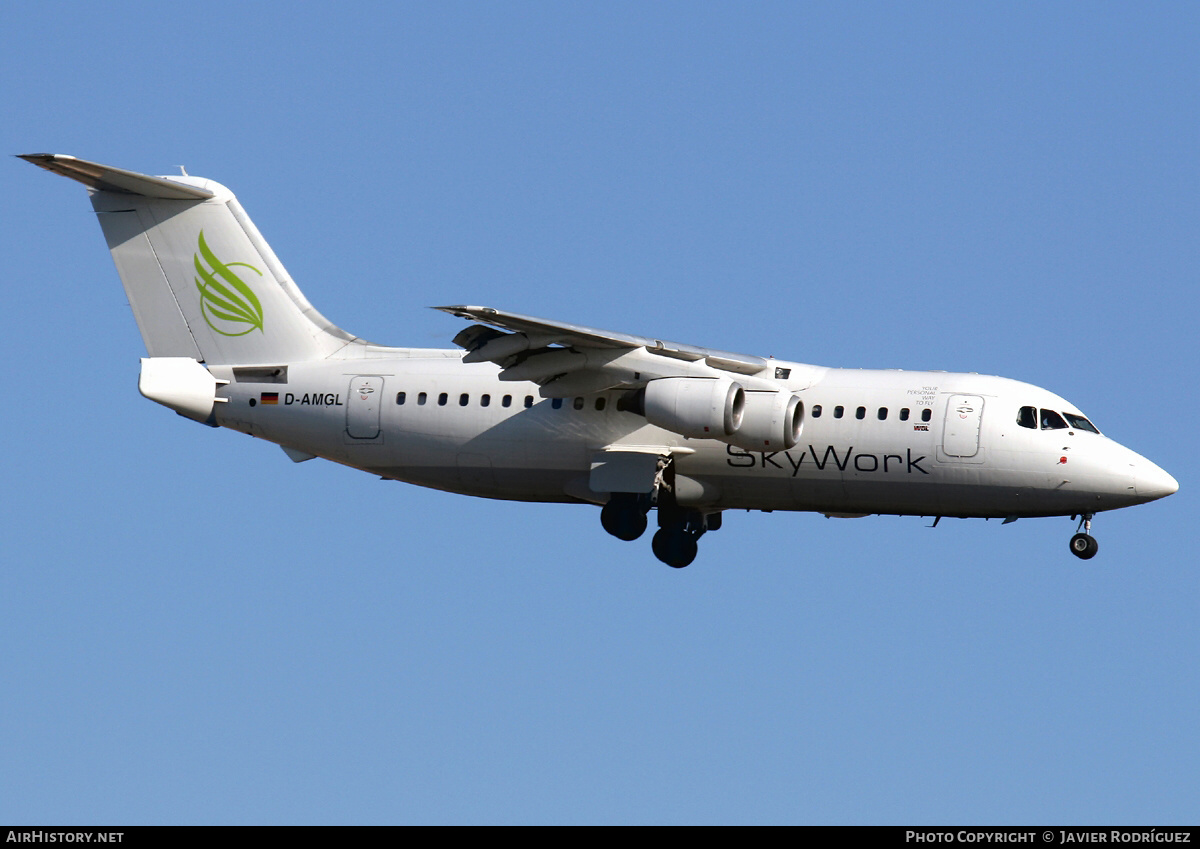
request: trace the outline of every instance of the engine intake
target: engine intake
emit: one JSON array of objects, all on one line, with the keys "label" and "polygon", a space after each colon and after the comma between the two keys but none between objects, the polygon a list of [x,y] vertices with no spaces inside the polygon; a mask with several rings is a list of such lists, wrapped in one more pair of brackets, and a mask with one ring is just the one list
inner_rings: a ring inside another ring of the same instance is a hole
[{"label": "engine intake", "polygon": [[804,421],[804,406],[798,395],[785,391],[749,391],[745,393],[744,413],[741,426],[736,433],[723,439],[727,443],[750,450],[770,452],[790,449],[798,442]]}]

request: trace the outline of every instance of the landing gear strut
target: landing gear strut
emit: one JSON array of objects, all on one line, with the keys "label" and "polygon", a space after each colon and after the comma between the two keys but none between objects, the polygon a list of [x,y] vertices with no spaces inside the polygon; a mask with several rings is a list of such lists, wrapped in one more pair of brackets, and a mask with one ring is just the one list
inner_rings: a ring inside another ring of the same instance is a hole
[{"label": "landing gear strut", "polygon": [[652,507],[657,508],[659,529],[652,538],[652,550],[659,560],[674,568],[684,568],[694,561],[698,551],[698,539],[707,531],[719,529],[722,517],[720,512],[705,514],[698,510],[680,507],[676,498],[673,457],[665,456],[660,459],[651,493],[613,493],[601,513],[601,522],[607,532],[622,540],[631,541],[641,537],[648,525],[647,514]]},{"label": "landing gear strut", "polygon": [[652,550],[657,558],[673,568],[684,568],[692,563],[698,552],[698,540],[706,531],[719,529],[721,522],[721,512],[706,515],[698,510],[679,507],[676,496],[675,475],[673,458],[667,457],[661,463],[655,480],[654,499],[658,512],[659,529],[652,538]]},{"label": "landing gear strut", "polygon": [[1073,554],[1083,560],[1088,560],[1094,557],[1098,551],[1098,543],[1090,533],[1093,514],[1085,514],[1081,517],[1079,526],[1082,530],[1072,537],[1069,544],[1070,549]]}]

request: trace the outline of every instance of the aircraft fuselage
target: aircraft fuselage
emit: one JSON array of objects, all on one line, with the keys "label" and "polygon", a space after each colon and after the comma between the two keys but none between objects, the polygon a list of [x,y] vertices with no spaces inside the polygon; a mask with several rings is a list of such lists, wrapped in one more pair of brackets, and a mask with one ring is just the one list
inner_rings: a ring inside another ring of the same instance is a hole
[{"label": "aircraft fuselage", "polygon": [[818,369],[779,361],[778,365],[808,375],[797,392],[806,408],[800,438],[793,447],[754,451],[710,439],[687,438],[649,424],[644,417],[619,409],[621,389],[560,399],[543,399],[535,383],[502,381],[491,363],[463,364],[461,351],[412,351],[411,356],[293,364],[284,382],[259,383],[260,373],[238,376],[232,368],[211,367],[213,374],[231,381],[220,393],[230,400],[217,406],[215,423],[388,478],[469,495],[539,502],[605,501],[608,495],[591,491],[588,478],[597,452],[625,446],[669,451],[675,462],[679,505],[708,510],[739,509],[815,511],[840,515],[883,514],[1009,518],[1097,513],[1159,498],[1175,484],[1156,465],[1101,434],[1071,426],[1053,429],[1023,426],[1017,421],[1022,407],[1079,415],[1068,401],[1041,388],[1001,377],[943,372]]}]

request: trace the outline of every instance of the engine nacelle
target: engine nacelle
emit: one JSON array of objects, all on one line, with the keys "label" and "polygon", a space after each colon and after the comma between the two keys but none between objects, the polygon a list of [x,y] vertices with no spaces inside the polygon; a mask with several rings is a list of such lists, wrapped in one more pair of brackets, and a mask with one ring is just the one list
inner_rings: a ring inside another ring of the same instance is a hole
[{"label": "engine nacelle", "polygon": [[723,439],[727,443],[749,450],[767,452],[788,450],[798,443],[804,419],[804,406],[799,396],[787,391],[749,391],[745,393],[744,411],[741,426],[736,433]]},{"label": "engine nacelle", "polygon": [[727,378],[700,378],[680,377],[655,379],[648,382],[644,391],[644,414],[649,423],[684,436],[702,438],[726,439],[741,427],[746,394],[741,385]]}]

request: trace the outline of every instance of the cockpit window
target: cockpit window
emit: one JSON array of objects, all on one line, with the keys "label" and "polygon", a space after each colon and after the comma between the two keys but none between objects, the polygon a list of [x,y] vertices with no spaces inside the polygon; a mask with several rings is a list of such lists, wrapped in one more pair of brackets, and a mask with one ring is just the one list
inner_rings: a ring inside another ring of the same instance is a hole
[{"label": "cockpit window", "polygon": [[1086,418],[1080,415],[1069,413],[1064,413],[1065,417],[1075,429],[1096,433],[1099,433],[1098,429]]},{"label": "cockpit window", "polygon": [[1019,426],[1032,429],[1037,429],[1037,408],[1030,406],[1025,406],[1020,408],[1018,415],[1016,420]]},{"label": "cockpit window", "polygon": [[1066,429],[1067,425],[1060,414],[1052,410],[1042,409],[1040,421],[1041,423],[1041,429],[1051,430],[1056,429]]}]

